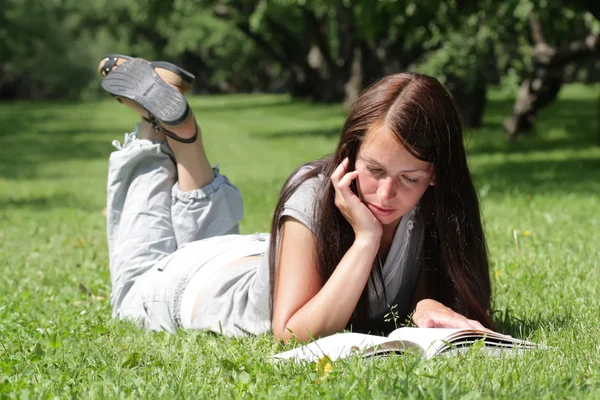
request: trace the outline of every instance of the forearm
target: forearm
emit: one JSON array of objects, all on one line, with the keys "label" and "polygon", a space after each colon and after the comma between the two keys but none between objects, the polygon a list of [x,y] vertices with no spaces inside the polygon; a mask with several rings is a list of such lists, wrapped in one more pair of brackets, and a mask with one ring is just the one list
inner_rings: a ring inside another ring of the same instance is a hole
[{"label": "forearm", "polygon": [[378,250],[378,242],[372,239],[357,239],[346,253],[329,279],[317,294],[291,317],[285,326],[278,339],[286,340],[292,338],[302,341],[307,341],[313,338],[330,335],[343,329],[347,326],[367,282],[371,271],[373,262]]}]

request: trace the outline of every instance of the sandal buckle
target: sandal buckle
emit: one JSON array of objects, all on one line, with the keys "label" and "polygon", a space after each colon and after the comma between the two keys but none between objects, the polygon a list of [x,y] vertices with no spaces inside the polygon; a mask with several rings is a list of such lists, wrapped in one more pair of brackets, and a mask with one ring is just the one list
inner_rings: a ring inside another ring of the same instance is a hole
[{"label": "sandal buckle", "polygon": [[162,128],[161,128],[153,114],[149,113],[149,117],[146,119],[152,126],[155,130],[157,132],[161,132]]}]

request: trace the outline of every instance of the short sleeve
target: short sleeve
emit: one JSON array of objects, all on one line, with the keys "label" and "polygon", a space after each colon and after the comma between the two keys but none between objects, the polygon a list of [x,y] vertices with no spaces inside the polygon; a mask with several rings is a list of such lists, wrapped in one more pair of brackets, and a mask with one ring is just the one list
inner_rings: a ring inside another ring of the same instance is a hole
[{"label": "short sleeve", "polygon": [[[315,218],[317,197],[321,184],[323,180],[323,176],[319,175],[308,179],[302,183],[284,204],[281,218],[288,216],[294,218],[300,222],[313,232],[315,229]],[[308,170],[308,166],[299,170],[293,179],[300,179]]]}]

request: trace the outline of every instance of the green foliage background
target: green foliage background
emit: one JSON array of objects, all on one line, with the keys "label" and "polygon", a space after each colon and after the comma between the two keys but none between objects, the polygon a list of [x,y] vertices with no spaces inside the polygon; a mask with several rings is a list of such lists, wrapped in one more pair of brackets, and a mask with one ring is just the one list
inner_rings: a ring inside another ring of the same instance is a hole
[{"label": "green foliage background", "polygon": [[[580,2],[533,0],[430,0],[426,1],[404,0],[353,1],[341,0],[312,1],[308,0],[135,0],[124,2],[117,0],[3,0],[0,18],[0,98],[88,98],[99,94],[94,79],[95,69],[101,57],[109,53],[131,54],[150,59],[165,59],[179,63],[199,77],[195,92],[279,92],[292,90],[299,63],[305,62],[321,44],[321,56],[332,61],[302,72],[313,73],[333,88],[336,75],[345,83],[353,52],[345,47],[358,46],[374,55],[363,64],[383,64],[382,74],[413,69],[433,75],[444,81],[451,77],[459,82],[466,93],[484,74],[486,82],[503,83],[513,90],[530,69],[531,41],[527,20],[534,11],[543,23],[548,44],[558,46],[600,31],[600,23]],[[325,30],[324,43],[318,42],[318,29]],[[289,35],[289,40],[283,41],[281,28]],[[295,57],[295,66],[287,64]],[[351,43],[344,43],[349,34]],[[585,70],[579,78],[586,79]]]},{"label": "green foliage background", "polygon": [[[111,318],[109,270],[103,209],[105,205],[107,158],[113,148],[109,143],[131,129],[139,117],[112,99],[84,102],[17,102],[0,104],[0,124],[14,128],[0,131],[0,147],[3,151],[0,165],[0,398],[459,398],[468,399],[491,398],[598,398],[600,394],[600,370],[597,365],[600,297],[600,197],[600,148],[593,146],[596,133],[596,91],[582,85],[567,87],[558,102],[540,115],[540,135],[514,143],[504,142],[499,123],[510,109],[513,99],[493,90],[482,128],[467,134],[469,162],[481,200],[492,265],[494,319],[501,331],[547,345],[552,348],[512,357],[488,358],[475,349],[461,356],[423,361],[414,356],[335,362],[327,376],[313,365],[273,364],[269,356],[288,348],[275,343],[271,334],[235,340],[202,332],[150,333]],[[193,96],[190,101],[203,128],[203,138],[212,163],[221,162],[221,169],[241,190],[246,204],[242,232],[267,231],[280,186],[297,165],[333,151],[345,113],[342,105],[314,105],[282,95]]]}]

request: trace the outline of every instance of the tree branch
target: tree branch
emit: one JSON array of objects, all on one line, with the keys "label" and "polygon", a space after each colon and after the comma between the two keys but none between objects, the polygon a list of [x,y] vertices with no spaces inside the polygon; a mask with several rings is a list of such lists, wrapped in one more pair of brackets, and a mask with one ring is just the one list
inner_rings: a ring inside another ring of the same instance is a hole
[{"label": "tree branch", "polygon": [[281,39],[285,45],[283,50],[288,56],[291,59],[299,60],[301,57],[306,63],[306,56],[311,48],[305,43],[298,40],[293,33],[288,30],[284,25],[269,16],[265,16],[265,21],[273,32]]},{"label": "tree branch", "polygon": [[592,0],[575,0],[574,2],[577,7],[581,10],[586,11],[592,14],[596,19],[600,20],[600,2]]},{"label": "tree branch", "polygon": [[343,64],[344,68],[349,70],[354,57],[355,39],[355,33],[352,18],[352,11],[340,4],[336,6],[336,14],[338,26],[338,40],[340,44],[340,51],[339,58]]},{"label": "tree branch", "polygon": [[542,25],[536,13],[531,13],[528,19],[529,25],[531,32],[532,37],[536,45],[542,44],[548,46],[548,45],[543,33]]},{"label": "tree branch", "polygon": [[275,60],[284,66],[288,68],[292,67],[290,62],[288,58],[281,54],[279,50],[274,46],[272,41],[269,41],[259,34],[254,32],[251,30],[248,22],[240,22],[235,24],[243,33],[251,39],[270,56]]},{"label": "tree branch", "polygon": [[270,30],[282,41],[281,46],[282,50],[285,54],[285,58],[302,71],[303,74],[310,80],[315,82],[321,80],[319,74],[308,64],[308,54],[310,50],[310,46],[305,43],[300,42],[287,28],[270,16],[265,16],[265,20]]},{"label": "tree branch", "polygon": [[[241,18],[237,21],[232,21],[236,18],[232,13],[229,7],[222,4],[216,4],[212,10],[213,15],[218,18],[224,20],[229,20],[234,22],[238,29],[249,38],[255,42],[262,50],[276,61],[289,69],[291,66],[287,59],[275,47],[272,43],[259,34],[252,31],[247,18]],[[235,10],[239,12],[244,12],[240,8]]]},{"label": "tree branch", "polygon": [[318,17],[304,5],[302,9],[305,18],[308,22],[309,27],[312,31],[315,41],[329,71],[332,73],[338,68],[332,57],[326,34],[326,27],[324,21],[318,19]]},{"label": "tree branch", "polygon": [[583,40],[579,40],[573,41],[557,50],[555,55],[550,62],[552,66],[563,67],[566,63],[574,62],[598,52],[600,52],[600,38],[598,35],[590,34]]}]

